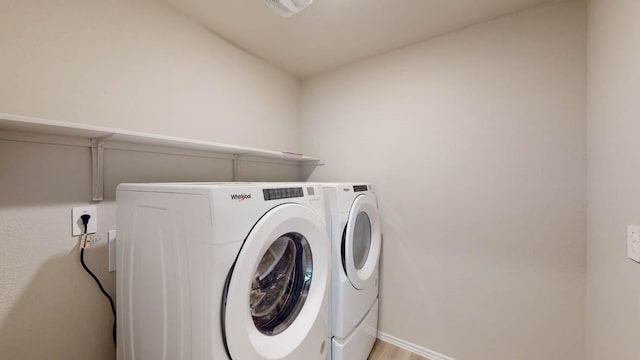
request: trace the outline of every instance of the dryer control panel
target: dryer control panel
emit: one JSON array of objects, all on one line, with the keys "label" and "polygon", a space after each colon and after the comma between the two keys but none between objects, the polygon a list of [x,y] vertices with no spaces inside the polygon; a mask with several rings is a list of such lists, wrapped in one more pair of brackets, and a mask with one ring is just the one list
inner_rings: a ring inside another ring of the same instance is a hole
[{"label": "dryer control panel", "polygon": [[356,192],[360,192],[372,190],[371,189],[369,185],[354,185],[353,187],[353,191]]}]

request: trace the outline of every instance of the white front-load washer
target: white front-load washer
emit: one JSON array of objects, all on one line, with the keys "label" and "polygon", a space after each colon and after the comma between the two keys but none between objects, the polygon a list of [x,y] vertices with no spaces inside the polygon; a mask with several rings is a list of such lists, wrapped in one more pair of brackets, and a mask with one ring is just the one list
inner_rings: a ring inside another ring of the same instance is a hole
[{"label": "white front-load washer", "polygon": [[328,329],[328,289],[330,277],[330,247],[326,230],[324,201],[320,185],[293,183],[251,184],[182,183],[162,184],[120,184],[117,189],[117,270],[118,360],[209,360],[213,359],[252,360],[268,359],[275,360],[326,359],[329,349],[326,336]]},{"label": "white front-load washer", "polygon": [[327,228],[331,238],[332,258],[332,278],[330,308],[330,328],[331,356],[332,360],[366,360],[377,338],[379,261],[382,243],[381,225],[377,205],[377,200],[373,185],[368,183],[324,183],[323,187],[327,213]]}]

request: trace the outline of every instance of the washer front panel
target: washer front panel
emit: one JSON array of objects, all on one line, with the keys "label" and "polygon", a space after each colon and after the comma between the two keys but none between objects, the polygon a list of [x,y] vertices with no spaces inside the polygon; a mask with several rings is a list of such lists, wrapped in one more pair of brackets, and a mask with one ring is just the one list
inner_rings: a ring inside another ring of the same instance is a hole
[{"label": "washer front panel", "polygon": [[326,357],[326,299],[330,270],[329,241],[321,219],[306,207],[296,204],[285,204],[273,208],[258,221],[249,234],[239,254],[229,279],[224,310],[224,331],[229,354],[233,360],[252,359],[271,359],[292,360],[301,358],[318,359]]}]

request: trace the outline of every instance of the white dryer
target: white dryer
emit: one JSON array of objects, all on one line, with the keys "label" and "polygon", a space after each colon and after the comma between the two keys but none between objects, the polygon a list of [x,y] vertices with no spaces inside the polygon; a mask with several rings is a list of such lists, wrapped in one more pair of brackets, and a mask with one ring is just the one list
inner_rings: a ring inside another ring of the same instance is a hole
[{"label": "white dryer", "polygon": [[377,338],[379,260],[382,242],[381,227],[377,206],[377,198],[372,184],[362,183],[324,183],[323,187],[327,212],[327,228],[331,238],[332,248],[332,278],[330,308],[330,319],[331,359],[336,360],[366,360]]},{"label": "white dryer", "polygon": [[273,360],[326,359],[329,348],[326,336],[328,329],[328,289],[330,277],[330,248],[326,230],[324,202],[320,185],[291,183],[255,184],[178,183],[172,184],[121,184],[117,190],[117,271],[118,359],[189,360],[229,359],[236,360]]}]

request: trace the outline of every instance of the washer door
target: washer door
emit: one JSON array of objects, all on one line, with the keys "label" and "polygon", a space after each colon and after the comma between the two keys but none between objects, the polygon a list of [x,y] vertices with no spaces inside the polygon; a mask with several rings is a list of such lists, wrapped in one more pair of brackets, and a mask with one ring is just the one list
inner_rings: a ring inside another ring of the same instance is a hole
[{"label": "washer door", "polygon": [[233,359],[280,359],[325,358],[327,326],[325,298],[327,293],[330,267],[329,241],[320,218],[309,209],[297,204],[285,204],[273,208],[259,220],[249,234],[227,279],[223,312],[223,333],[229,356]]},{"label": "washer door", "polygon": [[376,274],[381,247],[381,231],[379,217],[376,204],[371,196],[363,195],[359,195],[352,204],[343,237],[342,246],[343,262],[343,266],[348,277],[352,285],[358,289],[363,289],[368,287],[375,286]]}]

